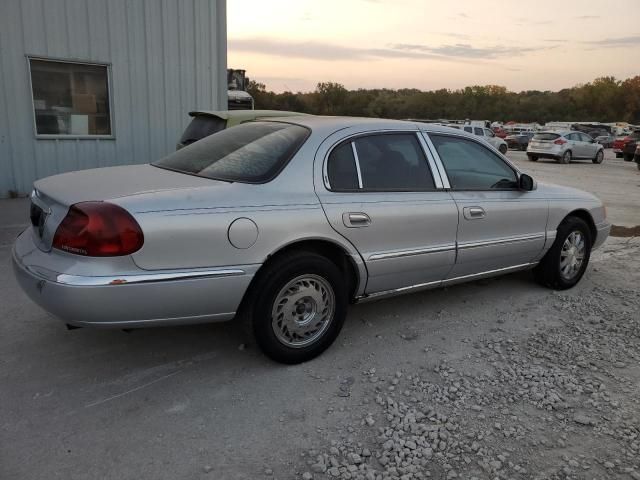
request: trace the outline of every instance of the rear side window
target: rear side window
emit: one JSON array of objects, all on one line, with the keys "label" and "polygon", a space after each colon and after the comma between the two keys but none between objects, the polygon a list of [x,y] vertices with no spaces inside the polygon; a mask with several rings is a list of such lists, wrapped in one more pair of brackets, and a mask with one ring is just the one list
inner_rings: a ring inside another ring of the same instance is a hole
[{"label": "rear side window", "polygon": [[275,177],[308,138],[310,131],[302,126],[276,122],[252,122],[221,131],[209,136],[162,159],[154,164],[155,166],[202,177],[226,181],[250,183],[264,183]]},{"label": "rear side window", "polygon": [[551,133],[538,133],[533,136],[533,140],[547,141],[551,141],[555,140],[561,136],[559,134]]},{"label": "rear side window", "polygon": [[517,188],[517,179],[515,171],[489,149],[472,140],[456,137],[429,134],[444,166],[452,188],[458,190],[494,190],[513,189]]},{"label": "rear side window", "polygon": [[220,118],[211,116],[204,116],[200,115],[194,117],[185,130],[180,140],[180,145],[185,146],[224,129],[226,125],[226,121]]},{"label": "rear side window", "polygon": [[[365,136],[346,142],[333,150],[328,159],[327,171],[330,185],[332,190],[355,191],[428,191],[436,188],[425,156],[415,134],[406,134],[385,134]],[[361,175],[358,179],[358,170]]]},{"label": "rear side window", "polygon": [[474,134],[479,136],[483,136],[483,129],[478,127],[474,127]]},{"label": "rear side window", "polygon": [[470,133],[472,133],[472,128],[470,127],[464,127],[464,131]]}]

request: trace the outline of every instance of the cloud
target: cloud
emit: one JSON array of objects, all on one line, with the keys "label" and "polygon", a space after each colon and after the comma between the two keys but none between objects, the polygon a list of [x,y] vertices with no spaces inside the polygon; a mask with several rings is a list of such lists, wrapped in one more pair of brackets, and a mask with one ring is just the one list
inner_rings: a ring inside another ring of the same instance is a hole
[{"label": "cloud", "polygon": [[405,44],[396,44],[391,46],[395,49],[411,52],[412,51],[423,52],[448,57],[474,59],[494,59],[502,57],[507,57],[516,56],[531,52],[552,48],[554,47],[505,47],[501,46],[481,47],[475,47],[471,45],[458,43],[453,45],[446,45],[435,47],[425,45]]},{"label": "cloud", "polygon": [[468,44],[460,44],[434,46],[415,44],[391,44],[384,48],[360,48],[313,41],[295,42],[261,37],[239,39],[229,38],[227,47],[231,50],[276,56],[302,58],[316,60],[340,60],[363,61],[377,58],[386,59],[402,58],[409,59],[424,59],[445,61],[470,62],[480,60],[490,60],[503,57],[517,56],[531,52],[553,48],[555,47],[505,47],[501,46],[485,47],[474,47]]},{"label": "cloud", "polygon": [[617,47],[640,46],[640,36],[636,35],[638,36],[633,36],[613,38],[608,38],[599,40],[584,42],[583,43],[595,46],[609,48]]}]

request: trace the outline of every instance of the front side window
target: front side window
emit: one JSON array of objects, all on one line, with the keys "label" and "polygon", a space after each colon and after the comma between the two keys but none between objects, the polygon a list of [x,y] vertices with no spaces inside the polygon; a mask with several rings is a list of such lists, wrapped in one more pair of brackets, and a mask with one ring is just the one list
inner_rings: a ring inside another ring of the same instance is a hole
[{"label": "front side window", "polygon": [[484,129],[485,135],[485,136],[490,137],[495,137],[495,136],[494,132],[488,129]]},{"label": "front side window", "polygon": [[260,122],[248,123],[220,131],[175,152],[153,164],[159,167],[216,180],[249,183],[263,183],[269,181],[279,173],[307,139],[310,133],[308,129],[298,125],[275,122]]},{"label": "front side window", "polygon": [[518,184],[515,171],[489,149],[472,140],[452,136],[429,134],[444,166],[452,188],[458,190],[493,190],[516,189]]},{"label": "front side window", "polygon": [[36,131],[37,135],[102,136],[112,136],[108,80],[108,65],[100,65],[48,60],[30,58],[29,61]]},{"label": "front side window", "polygon": [[426,158],[415,133],[384,134],[359,137],[341,144],[332,151],[328,159],[327,170],[331,190],[354,191],[417,191],[434,190],[435,186]]}]

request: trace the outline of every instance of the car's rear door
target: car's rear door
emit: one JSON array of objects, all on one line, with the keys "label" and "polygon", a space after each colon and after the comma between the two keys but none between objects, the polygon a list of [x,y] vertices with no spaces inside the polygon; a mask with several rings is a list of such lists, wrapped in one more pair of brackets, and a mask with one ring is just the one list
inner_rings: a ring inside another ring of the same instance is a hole
[{"label": "car's rear door", "polygon": [[458,218],[457,208],[450,194],[443,189],[440,177],[425,149],[424,139],[418,131],[388,131],[384,132],[362,132],[335,140],[327,141],[319,148],[315,163],[323,165],[321,181],[316,183],[316,191],[331,226],[353,244],[360,253],[368,269],[368,279],[365,292],[369,294],[409,287],[437,284],[447,276],[455,261],[455,246]]},{"label": "car's rear door", "polygon": [[536,191],[523,191],[518,189],[518,175],[515,169],[484,144],[466,136],[438,133],[429,133],[429,138],[437,155],[436,162],[441,162],[447,175],[442,181],[450,183],[451,194],[458,206],[460,216],[457,239],[457,262],[449,275],[449,279],[471,276],[493,271],[520,267],[534,261],[541,253],[545,243],[548,212],[548,200]]}]

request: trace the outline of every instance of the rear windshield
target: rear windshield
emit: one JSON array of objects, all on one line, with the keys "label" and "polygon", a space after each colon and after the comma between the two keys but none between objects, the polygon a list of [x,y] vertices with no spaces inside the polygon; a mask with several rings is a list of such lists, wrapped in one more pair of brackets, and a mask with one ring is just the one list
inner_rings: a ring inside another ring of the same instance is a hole
[{"label": "rear windshield", "polygon": [[226,125],[226,121],[220,118],[211,116],[195,116],[183,133],[182,137],[180,139],[180,145],[185,146],[224,129]]},{"label": "rear windshield", "polygon": [[560,135],[555,133],[538,133],[533,136],[533,140],[538,140],[547,141],[554,140],[560,137]]},{"label": "rear windshield", "polygon": [[297,125],[275,122],[252,122],[223,130],[187,147],[177,151],[153,164],[159,167],[212,179],[248,183],[264,183],[275,177],[306,140],[310,133],[308,129]]}]

